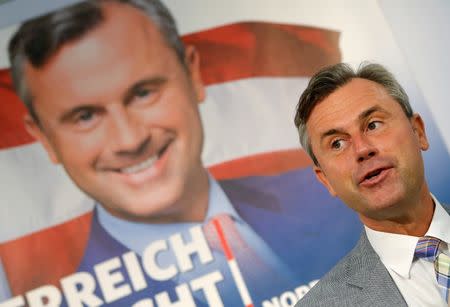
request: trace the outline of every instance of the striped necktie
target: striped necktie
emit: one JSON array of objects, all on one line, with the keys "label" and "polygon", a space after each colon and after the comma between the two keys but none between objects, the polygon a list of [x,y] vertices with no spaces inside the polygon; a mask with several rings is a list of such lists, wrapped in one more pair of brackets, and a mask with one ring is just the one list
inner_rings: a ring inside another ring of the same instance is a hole
[{"label": "striped necktie", "polygon": [[449,304],[450,274],[450,258],[448,255],[444,254],[442,250],[446,247],[446,243],[436,238],[427,236],[419,239],[415,251],[415,255],[417,258],[421,258],[431,262],[433,260],[438,285],[439,289],[444,300]]}]

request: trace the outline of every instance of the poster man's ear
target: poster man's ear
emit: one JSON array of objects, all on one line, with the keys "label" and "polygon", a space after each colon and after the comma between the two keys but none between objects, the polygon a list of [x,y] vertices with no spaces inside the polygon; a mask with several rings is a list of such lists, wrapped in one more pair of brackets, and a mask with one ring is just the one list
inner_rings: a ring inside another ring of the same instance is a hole
[{"label": "poster man's ear", "polygon": [[27,132],[31,135],[38,141],[42,144],[48,155],[53,164],[59,164],[60,162],[55,151],[54,150],[47,136],[40,125],[28,114],[26,114],[24,118],[24,121]]},{"label": "poster man's ear", "polygon": [[205,97],[205,91],[201,75],[200,66],[200,56],[196,48],[192,45],[187,45],[185,48],[185,63],[189,71],[194,88],[197,98],[198,102],[204,101]]}]

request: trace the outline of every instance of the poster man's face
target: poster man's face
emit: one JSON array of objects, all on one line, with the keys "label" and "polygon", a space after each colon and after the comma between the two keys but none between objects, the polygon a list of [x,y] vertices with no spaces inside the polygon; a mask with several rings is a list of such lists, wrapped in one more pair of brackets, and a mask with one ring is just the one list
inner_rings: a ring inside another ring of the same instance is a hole
[{"label": "poster man's face", "polygon": [[75,183],[84,191],[99,202],[114,215],[135,220],[144,219],[159,222],[185,219],[184,214],[193,208],[179,208],[176,203],[188,193],[189,182],[195,181],[202,172],[201,154],[203,135],[197,104],[205,97],[199,73],[199,60],[194,48],[187,48],[186,68],[181,62],[151,21],[134,8],[123,5],[106,5],[105,9],[106,19],[102,24],[80,39],[63,46],[43,68],[36,69],[27,64],[25,71],[26,79],[34,97],[34,105],[40,122],[40,126],[28,120],[29,129],[43,144],[53,161],[62,164]]},{"label": "poster man's face", "polygon": [[407,205],[409,199],[417,199],[417,195],[425,189],[424,173],[421,151],[428,148],[423,122],[417,114],[408,119],[399,103],[392,98],[380,84],[363,79],[354,79],[330,95],[314,108],[307,123],[307,130],[310,136],[312,148],[321,166],[315,168],[318,178],[328,189],[332,195],[338,196],[347,204],[361,214],[362,218],[384,219],[395,216],[406,209],[399,204]]}]

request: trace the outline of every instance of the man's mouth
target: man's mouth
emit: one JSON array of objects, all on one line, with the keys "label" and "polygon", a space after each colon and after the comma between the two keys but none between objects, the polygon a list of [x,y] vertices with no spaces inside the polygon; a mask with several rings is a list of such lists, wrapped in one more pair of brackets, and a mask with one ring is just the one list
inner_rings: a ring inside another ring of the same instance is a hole
[{"label": "man's mouth", "polygon": [[365,174],[361,179],[359,183],[361,186],[370,187],[375,185],[382,181],[383,181],[391,167],[381,167],[383,168],[378,168],[370,171]]},{"label": "man's mouth", "polygon": [[376,170],[375,170],[371,172],[370,172],[365,176],[364,180],[368,180],[379,175],[384,169],[378,169]]},{"label": "man's mouth", "polygon": [[120,168],[119,167],[118,172],[125,174],[133,174],[141,172],[152,167],[161,157],[166,151],[170,143],[170,142],[164,146],[158,153],[152,155],[143,161],[140,162],[126,167]]},{"label": "man's mouth", "polygon": [[150,167],[158,160],[158,156],[154,155],[152,156],[149,157],[149,158],[142,162],[128,167],[119,169],[119,172],[127,174],[130,174],[137,173],[146,169]]}]

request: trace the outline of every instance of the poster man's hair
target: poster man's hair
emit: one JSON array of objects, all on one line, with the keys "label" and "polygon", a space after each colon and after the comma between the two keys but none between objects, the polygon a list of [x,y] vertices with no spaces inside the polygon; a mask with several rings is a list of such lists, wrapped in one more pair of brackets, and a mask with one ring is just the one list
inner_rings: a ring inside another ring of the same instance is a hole
[{"label": "poster man's hair", "polygon": [[133,6],[148,16],[157,27],[170,47],[174,49],[180,61],[184,64],[184,57],[185,53],[184,46],[179,36],[174,18],[166,7],[158,0],[89,0],[50,13],[23,23],[10,41],[8,51],[14,85],[17,93],[24,103],[33,119],[39,123],[37,115],[33,106],[33,96],[28,87],[24,75],[24,63],[29,62],[34,68],[40,68],[64,45],[80,38],[101,24],[104,19],[104,13],[102,7],[105,3],[117,3]]}]

